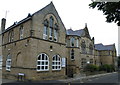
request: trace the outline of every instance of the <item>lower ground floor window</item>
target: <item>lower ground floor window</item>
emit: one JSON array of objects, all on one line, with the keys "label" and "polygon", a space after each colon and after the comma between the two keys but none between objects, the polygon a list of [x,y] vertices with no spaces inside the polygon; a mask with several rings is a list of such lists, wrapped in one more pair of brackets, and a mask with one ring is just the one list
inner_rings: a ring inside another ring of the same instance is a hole
[{"label": "lower ground floor window", "polygon": [[7,57],[6,64],[6,70],[9,71],[11,70],[11,58],[10,53]]},{"label": "lower ground floor window", "polygon": [[11,59],[10,59],[6,61],[6,70],[10,71],[11,67]]},{"label": "lower ground floor window", "polygon": [[82,58],[81,61],[81,66],[82,68],[85,67],[86,63],[86,59],[84,58]]},{"label": "lower ground floor window", "polygon": [[49,59],[47,55],[43,53],[38,56],[37,65],[37,71],[48,71],[49,69]]},{"label": "lower ground floor window", "polygon": [[52,70],[61,70],[61,59],[59,55],[55,55],[54,57],[53,55],[52,62]]}]

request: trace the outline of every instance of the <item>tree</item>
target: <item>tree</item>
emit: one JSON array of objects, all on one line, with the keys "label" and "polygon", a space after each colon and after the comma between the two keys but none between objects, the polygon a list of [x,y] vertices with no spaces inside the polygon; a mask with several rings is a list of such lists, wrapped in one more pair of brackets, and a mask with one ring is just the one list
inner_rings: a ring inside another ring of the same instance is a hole
[{"label": "tree", "polygon": [[118,2],[91,2],[93,3],[89,4],[89,7],[94,9],[95,8],[97,7],[98,10],[103,11],[103,14],[106,15],[106,22],[110,22],[108,23],[113,22],[117,23],[118,26],[120,26],[120,1]]}]

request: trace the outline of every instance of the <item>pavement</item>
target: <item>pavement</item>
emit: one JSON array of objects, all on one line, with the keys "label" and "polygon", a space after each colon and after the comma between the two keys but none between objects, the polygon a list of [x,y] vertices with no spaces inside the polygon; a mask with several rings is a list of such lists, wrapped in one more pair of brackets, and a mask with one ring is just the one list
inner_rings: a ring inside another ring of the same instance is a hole
[{"label": "pavement", "polygon": [[74,78],[65,79],[61,80],[58,81],[60,81],[68,83],[69,82],[80,81],[80,83],[83,83],[89,79],[94,78],[95,78],[107,75],[115,73],[116,73],[118,72],[114,72],[110,73],[107,73],[94,75],[86,76],[80,77],[82,76],[78,76]]},{"label": "pavement", "polygon": [[[47,82],[48,83],[61,83],[59,82],[64,83],[70,83],[76,81],[80,81],[80,83],[84,83],[86,81],[91,78],[94,78],[107,75],[115,73],[116,73],[118,72],[114,72],[112,73],[107,73],[94,75],[88,76],[77,76],[73,78],[64,79],[56,80],[50,80],[42,81],[38,81],[41,83]],[[18,81],[7,79],[2,79],[2,77],[1,75],[0,81],[3,83],[11,83],[16,82]],[[37,83],[38,83],[39,82],[37,82]]]}]

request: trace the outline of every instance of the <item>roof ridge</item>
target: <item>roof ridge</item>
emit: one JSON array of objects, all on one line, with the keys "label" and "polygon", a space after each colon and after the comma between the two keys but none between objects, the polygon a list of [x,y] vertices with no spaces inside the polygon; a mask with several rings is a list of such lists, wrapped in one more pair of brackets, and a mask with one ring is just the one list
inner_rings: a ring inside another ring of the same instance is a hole
[{"label": "roof ridge", "polygon": [[96,44],[94,45],[100,45],[100,44],[104,45],[101,43]]},{"label": "roof ridge", "polygon": [[110,44],[108,45],[104,45],[107,46],[113,46],[115,44]]},{"label": "roof ridge", "polygon": [[39,10],[33,13],[32,15],[34,15],[39,12],[46,8],[47,7],[51,4],[53,4],[52,1],[51,2]]}]

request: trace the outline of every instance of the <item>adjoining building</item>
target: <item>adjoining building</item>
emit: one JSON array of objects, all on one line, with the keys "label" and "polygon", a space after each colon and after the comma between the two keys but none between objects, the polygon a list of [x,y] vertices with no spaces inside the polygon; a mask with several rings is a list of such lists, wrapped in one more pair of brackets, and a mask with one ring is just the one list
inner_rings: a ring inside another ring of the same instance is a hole
[{"label": "adjoining building", "polygon": [[[98,54],[97,56],[99,56],[100,65],[109,64],[110,65],[114,65],[117,69],[117,58],[116,54],[117,56],[116,51],[115,44],[108,45],[104,45],[101,43],[99,44],[95,44],[95,50],[97,50]],[[96,52],[96,54],[97,54],[97,53]]]},{"label": "adjoining building", "polygon": [[[73,76],[79,74],[81,69],[82,69],[88,64],[94,64],[98,65],[105,64],[113,64],[113,66],[115,62],[113,62],[115,57],[116,57],[116,52],[115,45],[113,45],[114,49],[108,50],[99,50],[94,43],[94,37],[92,38],[90,37],[87,25],[86,25],[84,29],[82,29],[74,31],[71,29],[66,30],[66,29],[52,2],[45,7],[31,15],[32,14],[28,14],[28,16],[24,19],[18,22],[16,22],[5,30],[5,22],[4,24],[5,19],[2,19],[2,23],[3,23],[1,27],[2,29],[2,46],[3,64],[2,68],[3,66],[2,72],[3,78],[15,79],[16,81],[18,78],[18,76],[24,76],[24,80],[49,80],[56,79],[65,78],[72,75]],[[110,52],[110,56],[111,57],[102,55],[105,52]],[[101,59],[105,57],[108,58],[110,58],[109,61],[104,61]]]},{"label": "adjoining building", "polygon": [[68,29],[66,35],[67,33],[67,39],[66,37],[67,44],[66,49],[67,47],[67,59],[68,67],[67,65],[68,70],[68,74],[70,75],[75,74],[79,74],[81,69],[82,69],[88,64],[94,64],[94,38],[91,39],[90,35],[89,34],[88,28],[87,27],[87,23],[84,29],[82,29],[74,31],[72,29]]}]

